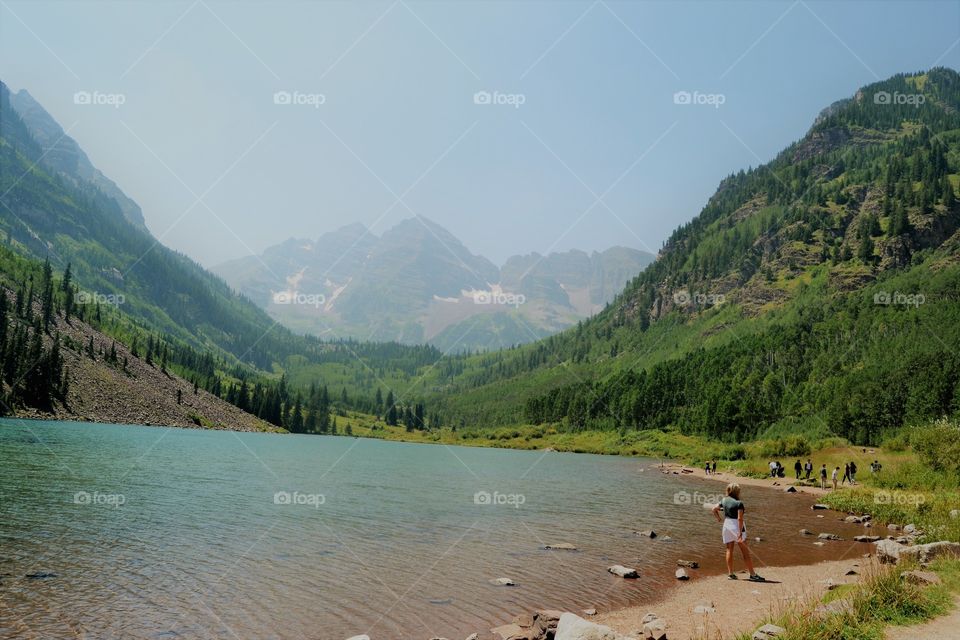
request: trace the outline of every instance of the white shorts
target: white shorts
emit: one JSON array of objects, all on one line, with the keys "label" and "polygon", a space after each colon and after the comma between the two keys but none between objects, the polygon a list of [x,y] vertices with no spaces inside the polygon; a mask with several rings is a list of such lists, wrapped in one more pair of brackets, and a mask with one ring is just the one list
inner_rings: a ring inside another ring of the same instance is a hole
[{"label": "white shorts", "polygon": [[[722,534],[723,543],[726,544],[737,542],[738,538],[738,532],[739,522],[737,519],[725,518],[723,523]],[[743,533],[743,539],[746,540],[746,531],[744,526]]]}]

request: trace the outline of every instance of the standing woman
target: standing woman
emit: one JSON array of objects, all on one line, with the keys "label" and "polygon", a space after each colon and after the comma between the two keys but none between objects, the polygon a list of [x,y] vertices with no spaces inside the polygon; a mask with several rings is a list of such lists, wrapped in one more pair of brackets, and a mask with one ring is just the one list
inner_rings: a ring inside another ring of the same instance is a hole
[{"label": "standing woman", "polygon": [[718,521],[722,523],[722,539],[726,549],[726,562],[730,579],[738,579],[733,569],[733,562],[734,544],[738,545],[750,575],[749,581],[761,582],[765,580],[755,572],[746,539],[746,531],[744,523],[745,506],[740,500],[740,486],[736,483],[730,483],[726,488],[726,495],[720,503],[713,508],[713,513]]}]

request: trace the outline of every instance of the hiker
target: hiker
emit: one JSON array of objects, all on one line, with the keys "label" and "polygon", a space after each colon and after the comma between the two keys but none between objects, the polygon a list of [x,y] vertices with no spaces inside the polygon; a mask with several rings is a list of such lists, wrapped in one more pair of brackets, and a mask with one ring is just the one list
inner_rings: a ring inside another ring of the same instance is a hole
[{"label": "hiker", "polygon": [[777,472],[776,474],[778,478],[784,478],[785,476],[785,469],[779,461],[777,463]]},{"label": "hiker", "polygon": [[857,467],[854,461],[851,460],[849,470],[850,477],[850,481],[851,485],[856,484],[855,476],[857,471]]},{"label": "hiker", "polygon": [[769,464],[770,472],[771,477],[776,477],[777,473],[777,469],[779,465],[779,463],[775,461],[771,461]]},{"label": "hiker", "polygon": [[705,464],[705,475],[709,476],[711,471],[711,465],[709,460]]},{"label": "hiker", "polygon": [[840,468],[838,465],[832,473],[832,480],[833,488],[835,491],[838,487],[838,477]]},{"label": "hiker", "polygon": [[845,463],[844,469],[844,473],[841,481],[841,485],[849,480],[850,480],[850,463]]},{"label": "hiker", "polygon": [[749,573],[749,580],[755,582],[764,582],[764,579],[755,572],[750,553],[747,544],[744,520],[745,506],[740,500],[740,486],[736,483],[731,483],[726,488],[726,495],[720,503],[713,507],[712,511],[717,520],[722,523],[722,539],[726,549],[725,556],[729,579],[737,580],[733,567],[734,544],[738,545]]},{"label": "hiker", "polygon": [[716,474],[717,468],[717,464],[715,460],[712,463],[712,470],[711,474],[714,475]]},{"label": "hiker", "polygon": [[820,475],[820,483],[821,489],[826,489],[827,471],[825,463],[821,466]]},{"label": "hiker", "polygon": [[801,460],[797,459],[794,466],[796,475],[796,480],[800,480],[801,478],[802,466]]},{"label": "hiker", "polygon": [[810,480],[810,476],[814,468],[811,460],[809,458],[804,466],[805,478],[808,482]]}]

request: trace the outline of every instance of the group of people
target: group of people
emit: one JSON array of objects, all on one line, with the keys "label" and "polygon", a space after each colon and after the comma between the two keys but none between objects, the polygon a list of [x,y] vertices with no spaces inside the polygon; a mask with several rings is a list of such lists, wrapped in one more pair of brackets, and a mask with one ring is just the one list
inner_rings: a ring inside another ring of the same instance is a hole
[{"label": "group of people", "polygon": [[[834,489],[848,482],[852,485],[856,484],[856,474],[858,469],[855,462],[851,461],[844,465],[842,478],[840,474],[840,466],[835,467],[832,472],[828,471],[826,464],[822,464],[819,471],[820,488],[827,489],[828,474]],[[798,458],[794,465],[796,480],[804,479],[810,481],[815,468],[810,458],[805,463]],[[778,461],[771,461],[769,465],[771,478],[783,478],[785,474],[784,466]],[[871,473],[878,473],[882,466],[876,459],[870,466]]]},{"label": "group of people", "polygon": [[704,469],[706,475],[711,475],[716,474],[716,468],[717,464],[716,461],[706,461]]}]

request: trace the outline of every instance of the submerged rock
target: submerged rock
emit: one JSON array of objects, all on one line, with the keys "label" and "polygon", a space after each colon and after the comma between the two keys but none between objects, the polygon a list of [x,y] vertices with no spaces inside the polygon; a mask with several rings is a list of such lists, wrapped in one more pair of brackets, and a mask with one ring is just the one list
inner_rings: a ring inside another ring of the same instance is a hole
[{"label": "submerged rock", "polygon": [[636,534],[643,537],[647,537],[652,539],[657,537],[657,533],[652,530],[646,530],[644,531],[637,531]]},{"label": "submerged rock", "polygon": [[608,572],[609,572],[622,578],[629,579],[634,579],[639,577],[638,570],[620,565],[614,565],[608,568]]},{"label": "submerged rock", "polygon": [[872,543],[877,542],[881,538],[878,536],[864,535],[854,536],[854,541],[859,542]]},{"label": "submerged rock", "polygon": [[681,559],[677,561],[677,566],[682,567],[694,569],[698,569],[700,564],[696,561],[686,560]]},{"label": "submerged rock", "polygon": [[499,586],[515,586],[515,583],[511,578],[502,577],[491,580],[491,584],[492,583]]},{"label": "submerged rock", "polygon": [[544,549],[549,550],[563,550],[574,551],[578,549],[575,545],[568,543],[552,543],[544,546]]}]

